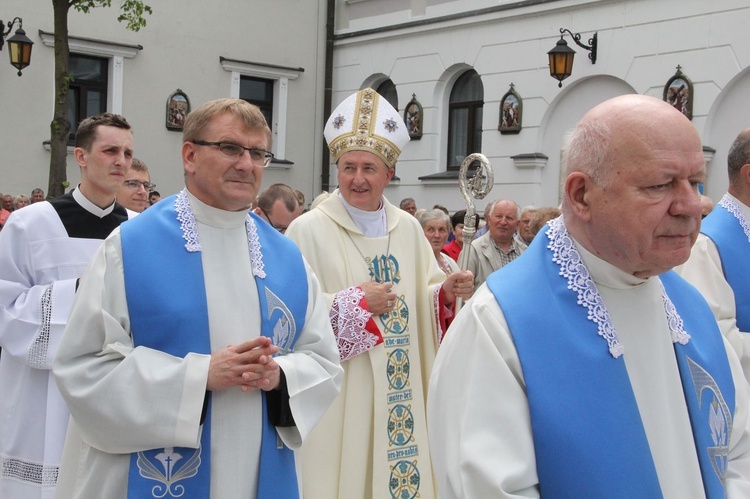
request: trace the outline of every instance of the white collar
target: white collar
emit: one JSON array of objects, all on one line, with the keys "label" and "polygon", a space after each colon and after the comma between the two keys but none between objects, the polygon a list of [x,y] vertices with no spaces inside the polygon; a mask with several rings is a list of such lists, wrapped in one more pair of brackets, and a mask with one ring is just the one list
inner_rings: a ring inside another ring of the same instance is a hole
[{"label": "white collar", "polygon": [[259,238],[256,225],[249,212],[231,212],[210,207],[201,202],[184,188],[176,197],[174,206],[183,236],[186,242],[185,247],[188,252],[198,252],[202,250],[194,211],[193,204],[200,213],[214,219],[218,217],[228,217],[230,222],[229,226],[219,228],[227,228],[238,227],[234,220],[239,216],[244,216],[245,227],[247,234],[248,246],[251,257],[252,274],[260,278],[266,277]]},{"label": "white collar", "polygon": [[351,205],[346,202],[339,191],[339,199],[352,220],[365,237],[384,237],[387,233],[387,221],[385,204],[381,198],[379,209],[373,211],[368,211],[362,210]]},{"label": "white collar", "polygon": [[[596,324],[598,329],[598,335],[607,341],[610,354],[616,359],[624,353],[624,348],[619,341],[608,310],[590,274],[585,261],[579,252],[576,243],[565,227],[562,215],[548,223],[550,227],[546,234],[550,241],[547,247],[553,252],[553,260],[560,268],[560,275],[568,279],[568,289],[576,293],[578,298],[577,303],[588,310],[588,319]],[[684,330],[684,324],[659,279],[666,314],[673,343],[687,344],[691,336]],[[647,280],[631,277],[629,284],[637,285]],[[605,262],[587,251],[587,259],[597,259],[601,262]]]},{"label": "white collar", "polygon": [[114,197],[111,205],[103,209],[99,207],[86,198],[80,189],[80,182],[72,192],[72,195],[75,201],[83,208],[87,211],[100,218],[102,218],[112,213],[115,206],[115,201]]}]

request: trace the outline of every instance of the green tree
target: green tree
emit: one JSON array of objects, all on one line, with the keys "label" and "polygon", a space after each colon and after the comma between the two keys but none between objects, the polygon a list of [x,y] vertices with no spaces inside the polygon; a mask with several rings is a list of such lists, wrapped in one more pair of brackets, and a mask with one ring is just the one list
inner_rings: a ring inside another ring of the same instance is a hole
[{"label": "green tree", "polygon": [[[55,64],[55,98],[53,119],[50,126],[51,136],[50,144],[51,148],[50,166],[48,190],[48,197],[52,198],[64,194],[67,184],[67,147],[71,126],[67,118],[69,84],[74,80],[69,74],[68,15],[71,7],[86,14],[92,9],[98,7],[111,7],[111,0],[52,0],[54,12]],[[152,14],[152,9],[141,0],[123,0],[120,6],[120,14],[117,21],[126,22],[126,28],[136,32],[146,25],[145,14]]]}]

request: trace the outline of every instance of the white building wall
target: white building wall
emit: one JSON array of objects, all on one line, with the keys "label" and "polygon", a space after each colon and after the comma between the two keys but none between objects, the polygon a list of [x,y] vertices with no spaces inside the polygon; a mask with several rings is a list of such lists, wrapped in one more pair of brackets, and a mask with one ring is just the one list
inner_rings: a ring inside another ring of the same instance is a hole
[{"label": "white building wall", "polygon": [[[456,180],[419,180],[424,176],[446,171],[448,104],[452,84],[465,69],[476,69],[484,85],[484,102],[482,150],[494,166],[495,187],[487,199],[508,197],[523,205],[557,205],[560,200],[559,154],[564,134],[594,105],[611,97],[630,92],[662,97],[663,89],[679,64],[694,86],[693,121],[707,149],[708,169],[707,194],[717,202],[726,189],[726,150],[741,129],[750,125],[750,58],[750,4],[744,0],[556,0],[521,2],[473,0],[337,0],[337,25],[334,55],[334,106],[352,92],[390,78],[397,87],[401,114],[414,93],[424,107],[423,138],[406,146],[397,168],[398,181],[392,182],[385,194],[393,201],[414,196],[419,207],[429,207],[438,202],[453,211],[465,207]],[[560,27],[579,33],[584,44],[597,31],[599,47],[596,65],[566,34],[566,41],[577,53],[572,76],[564,81],[562,90],[549,75],[547,54],[559,38]],[[512,82],[523,100],[523,128],[518,135],[502,135],[498,130],[500,100]],[[548,161],[513,161],[512,156],[536,153],[548,156]]]},{"label": "white building wall", "polygon": [[[286,75],[276,88],[286,93],[286,136],[275,138],[275,146],[284,145],[285,158],[294,165],[273,165],[266,170],[263,186],[282,181],[304,192],[309,203],[320,190],[321,181],[323,100],[326,0],[241,1],[215,0],[208,2],[188,2],[177,0],[146,1],[153,9],[153,15],[147,17],[147,26],[135,34],[117,21],[119,3],[84,14],[71,9],[69,16],[69,36],[132,46],[142,46],[142,50],[129,48],[136,55],[116,58],[109,64],[112,77],[114,63],[122,76],[121,98],[109,94],[108,110],[122,113],[134,128],[135,154],[149,166],[152,178],[162,195],[174,193],[182,187],[181,132],[167,130],[165,124],[166,103],[169,96],[179,88],[188,95],[193,109],[210,99],[232,96],[234,72],[221,66],[220,57],[241,61],[282,67],[271,72]],[[51,1],[5,0],[0,8],[0,19],[6,22],[16,16],[22,17],[27,36],[34,41],[31,63],[20,78],[7,61],[7,47],[0,54],[0,174],[0,192],[29,195],[33,188],[41,187],[47,192],[50,153],[41,144],[50,138],[54,93],[54,48],[45,45],[39,31],[54,32]],[[81,176],[74,158],[68,155],[68,180],[74,186]],[[305,71],[286,70],[282,68],[301,68]],[[274,133],[280,128],[275,122]]]}]

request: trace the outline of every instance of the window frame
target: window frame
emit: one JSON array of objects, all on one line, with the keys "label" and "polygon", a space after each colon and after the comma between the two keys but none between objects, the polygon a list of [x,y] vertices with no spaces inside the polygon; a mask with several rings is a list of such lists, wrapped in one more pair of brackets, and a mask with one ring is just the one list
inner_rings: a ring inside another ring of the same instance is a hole
[{"label": "window frame", "polygon": [[[451,139],[454,125],[453,119],[454,111],[466,109],[468,113],[467,119],[466,142],[466,153],[464,157],[472,153],[481,153],[481,147],[483,128],[482,129],[484,99],[480,100],[456,102],[451,101],[453,94],[456,90],[458,84],[464,76],[473,71],[476,75],[482,85],[482,93],[484,97],[484,86],[481,81],[481,77],[474,69],[469,69],[461,74],[456,80],[450,90],[448,98],[448,125],[446,141],[446,171],[460,171],[460,162],[456,165],[452,164],[453,158],[452,143]],[[474,143],[477,136],[477,110],[481,110],[481,118],[478,124],[479,128],[479,147]]]},{"label": "window frame", "polygon": [[288,114],[288,103],[289,81],[297,79],[305,68],[293,68],[268,64],[228,59],[222,56],[220,60],[223,69],[231,73],[229,97],[240,98],[240,85],[241,77],[245,76],[273,81],[273,121],[271,125],[273,136],[272,152],[276,156],[268,168],[289,168],[293,163],[286,161],[286,149]]},{"label": "window frame", "polygon": [[90,116],[87,112],[82,112],[82,110],[87,109],[86,100],[86,96],[89,91],[99,91],[104,93],[104,110],[99,112],[106,112],[109,99],[109,67],[110,59],[106,57],[102,57],[71,52],[70,57],[100,61],[103,65],[103,82],[97,82],[90,80],[80,80],[74,79],[69,86],[69,90],[68,103],[70,104],[71,93],[78,94],[78,109],[76,109],[75,123],[71,122],[71,130],[68,142],[71,146],[74,144],[77,127],[79,123]]}]

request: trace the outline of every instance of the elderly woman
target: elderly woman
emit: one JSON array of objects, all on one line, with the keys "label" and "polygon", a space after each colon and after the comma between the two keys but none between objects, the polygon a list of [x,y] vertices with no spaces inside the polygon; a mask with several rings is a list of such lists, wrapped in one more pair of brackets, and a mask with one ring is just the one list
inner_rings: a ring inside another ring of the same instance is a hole
[{"label": "elderly woman", "polygon": [[419,214],[418,219],[423,229],[424,233],[432,248],[436,259],[440,267],[447,276],[459,270],[456,261],[440,251],[445,245],[451,229],[451,221],[447,214],[439,209],[432,209]]},{"label": "elderly woman", "polygon": [[14,209],[16,209],[17,210],[30,204],[30,200],[28,196],[24,195],[19,195],[14,198]]}]

